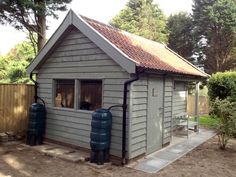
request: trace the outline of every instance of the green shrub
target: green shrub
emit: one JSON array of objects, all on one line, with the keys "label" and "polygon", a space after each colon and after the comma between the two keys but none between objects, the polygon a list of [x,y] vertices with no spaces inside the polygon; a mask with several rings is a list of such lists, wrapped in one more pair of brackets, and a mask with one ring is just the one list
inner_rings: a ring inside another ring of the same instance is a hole
[{"label": "green shrub", "polygon": [[8,67],[7,74],[8,77],[11,83],[28,83],[29,81],[29,77],[28,77],[26,72],[26,68],[29,63],[27,61],[23,60],[14,60],[16,61],[11,61]]},{"label": "green shrub", "polygon": [[227,99],[221,100],[217,98],[216,98],[214,102],[211,103],[212,112],[214,116],[218,119],[217,124],[215,124],[215,128],[217,131],[219,139],[219,145],[220,149],[225,149],[229,139],[235,135],[236,133],[236,102],[232,102]]},{"label": "green shrub", "polygon": [[228,98],[231,99],[236,100],[236,72],[230,71],[228,72],[223,72],[225,73],[220,72],[213,74],[209,80],[208,85],[208,93],[210,100],[210,101],[214,101],[217,97],[220,99],[224,99]]}]

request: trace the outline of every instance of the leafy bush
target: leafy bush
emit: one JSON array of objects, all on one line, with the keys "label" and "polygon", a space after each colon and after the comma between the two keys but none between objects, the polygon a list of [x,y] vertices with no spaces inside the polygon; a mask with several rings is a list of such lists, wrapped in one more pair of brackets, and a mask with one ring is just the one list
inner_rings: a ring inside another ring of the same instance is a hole
[{"label": "leafy bush", "polygon": [[217,98],[216,98],[214,102],[211,103],[212,112],[217,119],[218,119],[217,124],[215,124],[215,127],[217,131],[219,139],[219,145],[220,149],[225,149],[229,139],[235,135],[236,133],[236,102],[231,102],[227,99],[221,100]]},{"label": "leafy bush", "polygon": [[227,98],[235,100],[236,98],[236,72],[230,71],[228,72],[223,72],[225,73],[219,72],[218,73],[211,75],[213,76],[209,79],[208,86],[208,94],[211,101],[214,101],[217,97],[220,99],[225,99]]},{"label": "leafy bush", "polygon": [[28,65],[29,63],[28,62],[24,60],[19,60],[21,61],[12,61],[9,66],[8,68],[8,72],[7,75],[10,81],[10,83],[28,83],[29,81],[29,77],[27,76],[26,69],[25,69]]}]

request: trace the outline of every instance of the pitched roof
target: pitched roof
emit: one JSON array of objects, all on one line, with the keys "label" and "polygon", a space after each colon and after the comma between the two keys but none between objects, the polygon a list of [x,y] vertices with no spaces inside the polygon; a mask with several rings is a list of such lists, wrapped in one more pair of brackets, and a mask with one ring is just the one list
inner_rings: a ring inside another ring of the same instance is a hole
[{"label": "pitched roof", "polygon": [[102,23],[80,15],[76,15],[72,10],[70,10],[60,26],[48,41],[43,48],[36,57],[27,68],[27,72],[30,73],[36,71],[47,57],[51,53],[55,47],[62,39],[62,37],[70,26],[73,25],[92,41],[113,59],[122,67],[129,73],[135,73],[135,67],[139,67],[144,68],[151,69],[155,71],[167,72],[177,74],[189,75],[194,76],[207,77],[208,75],[174,52],[164,45],[118,29]]},{"label": "pitched roof", "polygon": [[161,71],[166,71],[175,73],[206,77],[208,75],[202,71],[180,56],[163,44],[141,37],[113,27],[83,16],[81,16],[87,23],[102,35],[123,52],[130,58],[136,62],[137,66]]}]

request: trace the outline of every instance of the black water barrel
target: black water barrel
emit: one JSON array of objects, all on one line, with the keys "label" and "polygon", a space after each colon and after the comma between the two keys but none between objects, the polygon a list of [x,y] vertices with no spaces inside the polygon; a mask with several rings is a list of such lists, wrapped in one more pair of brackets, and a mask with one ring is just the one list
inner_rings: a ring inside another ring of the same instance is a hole
[{"label": "black water barrel", "polygon": [[27,133],[26,144],[33,146],[34,145],[38,145],[42,144],[43,138],[45,131],[46,112],[45,106],[43,104],[37,103],[33,103],[30,108],[29,111],[29,118],[28,129]]},{"label": "black water barrel", "polygon": [[90,138],[90,146],[92,151],[91,154],[90,158],[90,162],[95,162],[98,164],[103,164],[104,161],[108,161],[109,152],[110,146],[111,134],[112,120],[112,116],[111,112],[107,109],[100,108],[102,109],[97,109],[92,115],[91,129]]},{"label": "black water barrel", "polygon": [[111,112],[107,109],[97,109],[92,115],[92,119],[91,126],[92,128],[90,136],[91,140],[90,143],[91,149],[96,151],[99,150],[104,150],[109,149],[110,145],[111,128],[112,124],[112,116]]}]

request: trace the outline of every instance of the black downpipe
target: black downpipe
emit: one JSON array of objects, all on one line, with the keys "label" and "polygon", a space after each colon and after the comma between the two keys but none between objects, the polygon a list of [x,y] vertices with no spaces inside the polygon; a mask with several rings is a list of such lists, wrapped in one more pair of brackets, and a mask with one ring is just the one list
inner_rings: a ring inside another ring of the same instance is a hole
[{"label": "black downpipe", "polygon": [[137,72],[135,75],[135,77],[126,81],[125,81],[124,85],[123,96],[123,106],[122,104],[123,109],[123,113],[122,128],[122,165],[125,165],[126,163],[126,156],[125,158],[126,154],[126,115],[127,105],[127,101],[128,85],[129,85],[133,82],[139,80],[139,76],[141,73],[142,72]]},{"label": "black downpipe", "polygon": [[30,73],[30,79],[34,84],[34,88],[35,92],[34,99],[35,101],[33,102],[37,103],[38,95],[37,96],[37,91],[38,83],[34,80],[33,79],[33,73]]},{"label": "black downpipe", "polygon": [[30,73],[30,79],[34,84],[34,89],[35,91],[34,100],[36,104],[38,99],[42,101],[42,102],[45,106],[45,103],[43,99],[39,97],[38,96],[37,87],[38,89],[38,82],[34,80],[33,79],[33,73]]}]

